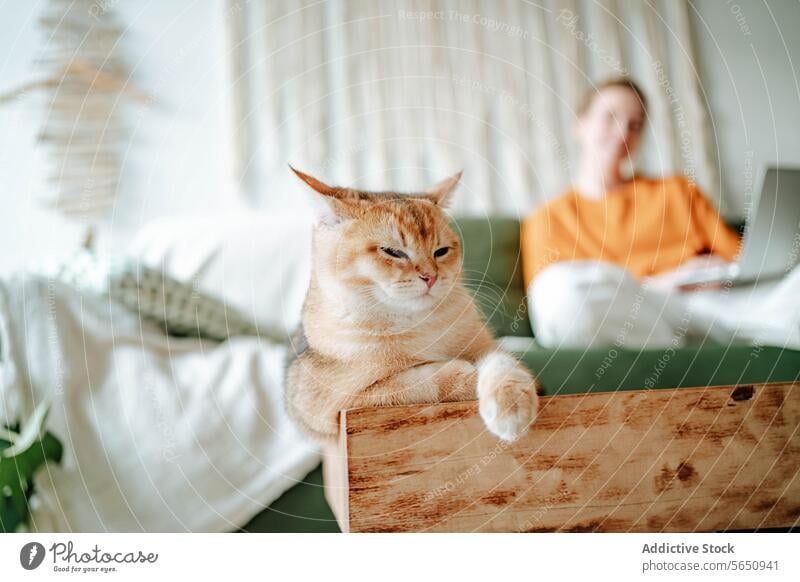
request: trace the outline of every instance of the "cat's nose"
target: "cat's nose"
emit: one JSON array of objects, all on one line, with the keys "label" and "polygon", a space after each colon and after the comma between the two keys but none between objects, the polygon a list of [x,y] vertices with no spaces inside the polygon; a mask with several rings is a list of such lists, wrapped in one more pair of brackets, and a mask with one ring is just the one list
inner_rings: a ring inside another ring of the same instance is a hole
[{"label": "cat's nose", "polygon": [[438,277],[434,274],[430,274],[424,273],[420,275],[420,279],[424,280],[429,290],[435,283]]}]

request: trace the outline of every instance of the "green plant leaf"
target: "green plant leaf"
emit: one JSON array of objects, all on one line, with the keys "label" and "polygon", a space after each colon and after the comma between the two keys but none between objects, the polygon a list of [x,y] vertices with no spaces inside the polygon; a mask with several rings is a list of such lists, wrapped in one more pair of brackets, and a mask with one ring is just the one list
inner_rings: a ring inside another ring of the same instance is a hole
[{"label": "green plant leaf", "polygon": [[4,430],[0,452],[0,532],[14,532],[22,523],[26,523],[29,515],[29,501],[34,489],[33,481],[35,473],[48,461],[60,463],[63,453],[63,447],[59,440],[50,432],[42,433],[42,426],[46,418],[47,405],[38,407],[20,434],[13,430]]}]

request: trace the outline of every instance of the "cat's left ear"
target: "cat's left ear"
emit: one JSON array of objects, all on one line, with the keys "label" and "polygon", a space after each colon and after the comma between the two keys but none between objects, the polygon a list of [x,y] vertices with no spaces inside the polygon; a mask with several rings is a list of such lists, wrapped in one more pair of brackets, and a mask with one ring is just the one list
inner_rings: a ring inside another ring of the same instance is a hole
[{"label": "cat's left ear", "polygon": [[438,183],[428,190],[426,191],[425,196],[435,204],[439,206],[445,206],[449,203],[450,196],[458,184],[463,173],[463,171],[459,171],[459,172]]}]

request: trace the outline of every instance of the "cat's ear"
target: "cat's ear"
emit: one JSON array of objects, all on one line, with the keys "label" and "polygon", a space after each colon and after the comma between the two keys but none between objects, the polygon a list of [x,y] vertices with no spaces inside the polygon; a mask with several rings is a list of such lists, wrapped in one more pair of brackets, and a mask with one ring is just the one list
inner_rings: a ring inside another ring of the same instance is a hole
[{"label": "cat's ear", "polygon": [[303,181],[315,191],[325,196],[336,196],[338,189],[327,185],[313,177],[302,172],[289,165],[289,168]]},{"label": "cat's ear", "polygon": [[437,205],[444,207],[449,203],[450,196],[458,184],[463,172],[464,171],[460,171],[455,174],[438,183],[425,192],[425,197],[433,202]]},{"label": "cat's ear", "polygon": [[338,188],[330,186],[311,176],[300,171],[289,165],[289,168],[304,182],[319,195],[314,196],[313,204],[316,217],[316,223],[328,226],[333,226],[339,223],[348,216],[347,207],[346,203],[341,199],[342,190]]}]

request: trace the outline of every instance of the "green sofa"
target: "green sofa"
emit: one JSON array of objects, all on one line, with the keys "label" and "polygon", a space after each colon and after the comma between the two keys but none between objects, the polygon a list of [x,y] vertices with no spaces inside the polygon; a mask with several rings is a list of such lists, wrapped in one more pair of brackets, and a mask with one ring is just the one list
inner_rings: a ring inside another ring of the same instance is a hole
[{"label": "green sofa", "polygon": [[[632,350],[604,347],[585,350],[567,349],[545,349],[536,344],[528,316],[520,267],[519,246],[520,226],[518,220],[502,218],[471,218],[454,220],[454,226],[464,241],[464,282],[474,293],[488,324],[498,337],[515,336],[514,345],[519,356],[536,374],[548,395],[572,394],[589,392],[797,381],[800,376],[800,352],[770,347],[746,345],[716,345],[705,343],[674,349]],[[326,532],[339,531],[333,516],[324,500],[321,470],[318,466],[302,483],[295,486],[243,527],[242,531],[265,532]]]}]

